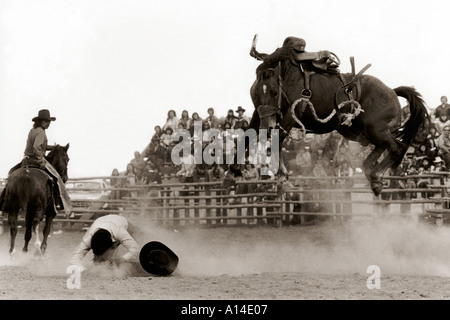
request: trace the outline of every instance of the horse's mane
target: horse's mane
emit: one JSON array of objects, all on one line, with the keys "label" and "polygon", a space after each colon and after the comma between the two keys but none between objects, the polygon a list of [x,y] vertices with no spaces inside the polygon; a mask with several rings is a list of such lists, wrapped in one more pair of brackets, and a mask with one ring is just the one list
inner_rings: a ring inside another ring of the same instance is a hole
[{"label": "horse's mane", "polygon": [[65,146],[56,145],[45,157],[48,162],[54,164],[56,160],[58,162],[64,158],[66,160],[62,160],[66,162],[67,162],[69,158],[68,158],[67,154],[67,150],[68,146],[64,147]]},{"label": "horse's mane", "polygon": [[62,148],[60,145],[57,145],[44,157],[48,160],[46,161],[52,162],[57,154],[59,154]]}]

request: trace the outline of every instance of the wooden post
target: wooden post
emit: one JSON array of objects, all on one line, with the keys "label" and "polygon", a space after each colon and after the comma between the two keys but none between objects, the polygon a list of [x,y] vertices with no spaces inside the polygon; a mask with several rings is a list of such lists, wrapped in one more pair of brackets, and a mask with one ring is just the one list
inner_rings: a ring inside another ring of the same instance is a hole
[{"label": "wooden post", "polygon": [[[211,195],[211,187],[208,185],[206,185],[205,188],[205,193],[206,197],[212,196]],[[207,218],[211,217],[211,210],[210,208],[206,208],[206,212],[205,214]],[[211,199],[206,198],[205,203],[208,206],[212,205],[211,204]],[[208,225],[212,224],[210,219],[206,219]]]},{"label": "wooden post", "polygon": [[436,225],[440,227],[443,225],[443,214],[441,213],[437,213],[436,215],[435,213],[436,221]]}]

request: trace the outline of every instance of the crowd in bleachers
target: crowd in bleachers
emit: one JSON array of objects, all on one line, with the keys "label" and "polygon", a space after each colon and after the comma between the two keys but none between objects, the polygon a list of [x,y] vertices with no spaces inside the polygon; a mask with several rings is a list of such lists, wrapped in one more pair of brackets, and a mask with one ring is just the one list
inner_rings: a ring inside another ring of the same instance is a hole
[{"label": "crowd in bleachers", "polygon": [[[172,141],[172,135],[176,129],[186,129],[194,141],[197,134],[194,124],[201,122],[202,142],[202,149],[212,142],[208,134],[210,128],[220,130],[220,137],[224,140],[224,152],[230,152],[225,146],[226,136],[238,129],[247,130],[251,119],[245,114],[246,110],[240,106],[236,110],[230,109],[225,116],[217,116],[213,108],[208,108],[205,117],[201,118],[198,112],[194,112],[191,117],[186,109],[178,117],[175,110],[169,110],[165,124],[155,126],[150,142],[142,151],[135,151],[134,156],[127,165],[125,172],[120,173],[115,168],[112,174],[128,176],[135,184],[142,184],[161,183],[164,175],[171,174],[175,176],[182,182],[211,181],[216,180],[223,181],[223,186],[228,187],[233,185],[235,181],[242,179],[273,179],[274,175],[269,172],[266,176],[261,174],[261,168],[269,164],[256,164],[247,157],[244,164],[193,163],[192,154],[183,155],[180,165],[175,165],[171,159],[171,152],[177,142]],[[283,142],[281,155],[290,174],[294,176],[311,176],[322,177],[327,176],[350,177],[357,173],[361,173],[362,162],[371,151],[373,146],[363,147],[355,142],[348,141],[335,131],[327,134],[308,134],[302,139],[297,138],[295,128]],[[441,97],[442,104],[431,112],[431,126],[421,128],[402,163],[396,171],[389,170],[388,175],[412,175],[435,171],[446,171],[450,164],[450,152],[447,156],[444,152],[447,140],[450,151],[450,140],[448,136],[450,129],[450,106],[447,102],[445,97]],[[409,116],[409,107],[405,105],[402,109],[402,121],[406,121]],[[117,183],[129,183],[130,179],[117,179]],[[340,180],[336,179],[336,185],[341,181],[350,181],[344,179]],[[266,152],[270,160],[270,147]],[[421,181],[414,180],[416,187]],[[238,190],[236,192],[243,193],[247,190]]]}]

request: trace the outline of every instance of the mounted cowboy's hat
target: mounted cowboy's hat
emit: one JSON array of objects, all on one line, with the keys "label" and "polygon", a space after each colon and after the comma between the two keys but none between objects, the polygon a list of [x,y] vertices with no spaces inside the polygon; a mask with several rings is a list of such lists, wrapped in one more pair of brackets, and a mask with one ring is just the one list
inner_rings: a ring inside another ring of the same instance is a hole
[{"label": "mounted cowboy's hat", "polygon": [[238,110],[237,108],[236,112],[241,112],[239,111],[245,112],[246,110],[240,106],[238,106]]},{"label": "mounted cowboy's hat", "polygon": [[162,276],[166,276],[171,274],[176,268],[179,260],[177,255],[170,249],[162,243],[157,241],[151,241],[143,246],[141,250],[139,255],[139,259],[140,263],[144,270],[149,273]]},{"label": "mounted cowboy's hat", "polygon": [[33,118],[32,121],[35,122],[39,120],[55,121],[57,119],[54,117],[50,117],[50,113],[49,110],[45,109],[41,109],[43,110],[39,110],[38,115],[38,116]]}]

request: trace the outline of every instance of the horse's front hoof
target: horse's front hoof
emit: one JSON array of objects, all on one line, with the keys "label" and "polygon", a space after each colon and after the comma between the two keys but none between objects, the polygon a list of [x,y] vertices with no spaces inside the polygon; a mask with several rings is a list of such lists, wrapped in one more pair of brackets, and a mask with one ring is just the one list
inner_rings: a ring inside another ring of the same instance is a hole
[{"label": "horse's front hoof", "polygon": [[371,188],[374,194],[374,195],[378,197],[380,195],[383,188],[383,183],[380,181],[372,181],[371,184]]},{"label": "horse's front hoof", "polygon": [[15,256],[16,250],[14,249],[10,250],[9,251],[9,255],[12,260]]}]

